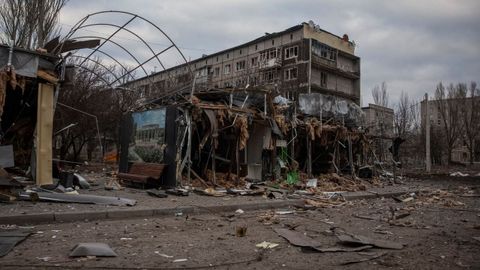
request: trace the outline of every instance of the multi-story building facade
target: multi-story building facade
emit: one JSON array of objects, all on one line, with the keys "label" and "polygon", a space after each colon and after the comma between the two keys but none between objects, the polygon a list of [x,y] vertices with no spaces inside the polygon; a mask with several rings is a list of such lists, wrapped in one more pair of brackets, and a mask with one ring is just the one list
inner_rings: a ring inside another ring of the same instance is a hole
[{"label": "multi-story building facade", "polygon": [[366,133],[374,138],[374,143],[375,147],[374,151],[379,161],[386,161],[391,159],[387,158],[390,156],[389,149],[392,144],[392,140],[394,135],[394,110],[390,108],[370,103],[368,107],[362,107],[362,110],[365,114],[365,118],[364,127],[369,131]]},{"label": "multi-story building facade", "polygon": [[[450,121],[453,121],[459,124],[463,128],[458,128],[459,132],[461,132],[453,146],[452,151],[452,161],[466,163],[470,161],[470,152],[468,149],[466,139],[466,133],[463,127],[463,121],[462,110],[468,110],[473,107],[475,108],[476,104],[480,104],[480,101],[477,97],[472,104],[472,98],[463,99],[446,99],[442,101],[444,105],[441,107],[441,101],[435,100],[428,100],[428,118],[430,122],[431,134],[431,138],[432,142],[436,142],[440,140],[445,129],[445,125],[449,125]],[[421,124],[424,129],[426,125],[427,108],[425,99],[421,103]],[[473,148],[475,149],[474,152],[473,159],[475,162],[475,156],[479,155],[476,145],[480,142],[480,137],[475,139]],[[433,155],[438,152],[440,156],[436,159],[446,159],[446,157],[442,157],[442,151],[438,151],[438,149],[433,149]],[[445,122],[440,108],[443,108],[447,120]],[[455,112],[450,112],[449,108],[456,110]],[[457,114],[457,116],[453,116],[449,114]],[[440,135],[440,138],[436,138],[437,135]],[[469,103],[469,106],[464,105]]]},{"label": "multi-story building facade", "polygon": [[309,93],[318,92],[323,94],[341,97],[357,104],[360,104],[360,58],[354,55],[355,45],[346,35],[340,37],[321,29],[312,22],[300,24],[280,32],[274,33],[267,33],[263,36],[244,44],[193,60],[188,63],[176,66],[130,82],[124,85],[129,88],[141,89],[147,99],[156,97],[179,87],[190,84],[195,81],[195,90],[223,89],[230,88],[241,89],[247,86],[254,88],[275,89],[282,93]]},{"label": "multi-story building facade", "polygon": [[394,117],[394,110],[390,108],[370,103],[368,107],[362,107],[362,111],[365,113],[365,126],[368,130],[370,135],[382,137],[387,139],[393,137]]}]

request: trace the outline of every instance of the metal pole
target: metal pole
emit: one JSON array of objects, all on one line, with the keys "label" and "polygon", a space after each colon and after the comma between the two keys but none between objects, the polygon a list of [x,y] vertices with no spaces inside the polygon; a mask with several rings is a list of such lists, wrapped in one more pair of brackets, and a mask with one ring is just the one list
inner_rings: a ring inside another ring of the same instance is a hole
[{"label": "metal pole", "polygon": [[430,119],[428,99],[428,93],[426,93],[425,96],[425,121],[426,135],[426,172],[430,173],[431,171],[431,167],[430,138]]},{"label": "metal pole", "polygon": [[308,94],[312,93],[311,92],[311,88],[312,66],[312,39],[309,39],[309,65],[308,82]]},{"label": "metal pole", "polygon": [[308,177],[312,177],[312,145],[311,140],[308,134],[307,135],[307,170]]}]

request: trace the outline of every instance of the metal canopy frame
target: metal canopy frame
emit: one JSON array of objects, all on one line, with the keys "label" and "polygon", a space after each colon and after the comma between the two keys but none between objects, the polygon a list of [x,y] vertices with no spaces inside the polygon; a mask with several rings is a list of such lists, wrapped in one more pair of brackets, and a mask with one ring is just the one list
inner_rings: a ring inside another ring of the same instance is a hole
[{"label": "metal canopy frame", "polygon": [[[170,50],[175,50],[183,61],[187,64],[188,71],[193,77],[193,73],[184,54],[180,50],[173,40],[159,27],[151,21],[139,15],[130,12],[113,10],[101,11],[89,14],[78,21],[70,30],[58,45],[54,49],[54,51],[61,51],[65,41],[73,39],[99,39],[103,41],[95,48],[85,48],[85,50],[91,50],[87,56],[79,55],[72,55],[75,57],[83,60],[75,66],[80,67],[87,71],[92,70],[86,67],[87,63],[92,62],[98,64],[107,70],[109,74],[112,74],[115,79],[105,86],[115,90],[115,83],[125,84],[121,81],[126,78],[126,82],[135,80],[135,76],[132,73],[137,70],[141,69],[149,81],[152,88],[155,87],[152,77],[146,70],[145,65],[155,60],[163,70],[167,69],[164,63],[160,60],[159,56]],[[157,52],[153,49],[143,37],[126,27],[136,20],[140,20],[157,30],[170,44],[165,45],[165,48]],[[136,40],[141,42],[145,48],[152,55],[146,60],[141,62],[135,54],[117,41],[112,40],[116,35],[122,31],[128,33],[133,36]],[[119,48],[131,59],[136,63],[136,67],[128,68],[117,59],[109,53],[101,49],[107,43],[115,46]],[[91,29],[100,26],[108,26],[116,29],[108,37],[104,37],[96,35],[78,35],[79,30]],[[127,15],[131,16],[121,24],[114,24],[109,21],[105,22],[89,22],[89,19],[101,17],[110,14],[114,14]],[[91,58],[98,54],[108,57],[124,71],[121,75],[116,74],[110,69],[104,65],[100,65],[100,61]],[[174,80],[170,76],[167,80]],[[102,81],[106,82],[109,80],[103,79]],[[100,75],[94,74],[98,77]]]}]

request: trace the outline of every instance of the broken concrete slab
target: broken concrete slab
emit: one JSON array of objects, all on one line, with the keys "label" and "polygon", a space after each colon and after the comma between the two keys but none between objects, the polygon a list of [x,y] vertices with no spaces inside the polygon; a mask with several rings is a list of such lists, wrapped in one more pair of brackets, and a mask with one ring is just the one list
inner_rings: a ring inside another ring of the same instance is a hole
[{"label": "broken concrete slab", "polygon": [[275,228],[274,231],[293,245],[303,247],[318,247],[322,245],[322,243],[316,240],[311,238],[304,234],[303,233],[287,229],[281,228]]},{"label": "broken concrete slab", "polygon": [[377,252],[373,253],[364,253],[359,255],[367,256],[365,257],[361,257],[357,259],[349,259],[344,261],[339,265],[346,265],[364,262],[373,260],[381,257],[387,254],[387,252]]}]

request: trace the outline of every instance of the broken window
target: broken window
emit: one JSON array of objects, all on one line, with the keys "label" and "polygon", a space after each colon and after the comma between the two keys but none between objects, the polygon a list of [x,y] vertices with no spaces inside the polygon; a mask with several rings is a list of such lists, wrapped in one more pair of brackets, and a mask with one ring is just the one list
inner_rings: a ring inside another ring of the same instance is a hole
[{"label": "broken window", "polygon": [[327,73],[323,72],[321,72],[321,82],[320,80],[321,87],[327,87],[327,82],[328,76],[327,78]]},{"label": "broken window", "polygon": [[293,47],[289,47],[285,49],[285,59],[287,59],[294,58],[298,56],[298,46],[291,46]]},{"label": "broken window", "polygon": [[240,71],[245,69],[245,60],[241,60],[243,61],[238,61],[236,64],[236,71]]},{"label": "broken window", "polygon": [[263,74],[263,81],[266,82],[273,82],[276,77],[276,73],[273,71],[268,71]]},{"label": "broken window", "polygon": [[231,70],[231,66],[232,65],[228,64],[224,66],[224,74],[230,74]]},{"label": "broken window", "polygon": [[261,53],[260,56],[261,61],[263,61],[276,58],[280,55],[279,49],[274,48],[274,49],[269,50]]},{"label": "broken window", "polygon": [[256,57],[252,57],[251,60],[251,67],[255,67],[258,66],[258,56]]},{"label": "broken window", "polygon": [[257,79],[258,81],[257,76],[252,76],[249,81],[249,82],[252,86],[256,86],[257,84]]},{"label": "broken window", "polygon": [[159,80],[161,81],[157,81],[155,84],[155,88],[158,89],[163,89],[165,85],[165,80]]},{"label": "broken window", "polygon": [[290,80],[294,80],[297,79],[298,75],[298,71],[297,68],[290,68],[286,70],[285,71],[285,79],[286,81]]},{"label": "broken window", "polygon": [[336,61],[336,50],[324,44],[322,44],[315,40],[312,40],[312,52],[316,55],[329,60]]}]

